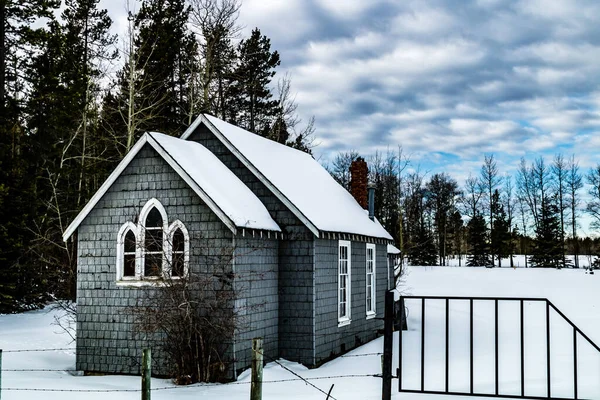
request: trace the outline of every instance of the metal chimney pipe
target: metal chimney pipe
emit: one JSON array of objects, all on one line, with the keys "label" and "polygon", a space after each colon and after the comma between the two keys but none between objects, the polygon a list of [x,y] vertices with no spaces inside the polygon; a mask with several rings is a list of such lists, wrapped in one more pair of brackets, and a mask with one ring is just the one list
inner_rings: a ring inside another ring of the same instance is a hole
[{"label": "metal chimney pipe", "polygon": [[368,210],[369,218],[374,221],[374,216],[375,196],[375,185],[371,183],[369,184],[368,185]]}]

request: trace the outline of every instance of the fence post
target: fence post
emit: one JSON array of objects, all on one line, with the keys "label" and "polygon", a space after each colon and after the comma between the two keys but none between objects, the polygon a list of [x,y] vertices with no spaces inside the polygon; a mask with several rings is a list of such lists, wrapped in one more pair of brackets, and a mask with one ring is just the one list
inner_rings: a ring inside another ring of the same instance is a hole
[{"label": "fence post", "polygon": [[252,353],[251,376],[251,391],[250,400],[262,400],[262,391],[263,369],[263,347],[262,338],[254,338],[252,341]]},{"label": "fence post", "polygon": [[142,357],[142,386],[141,390],[142,394],[142,400],[151,400],[151,349],[144,349]]},{"label": "fence post", "polygon": [[[383,360],[382,376],[383,380],[382,387],[382,400],[391,400],[392,372],[393,331],[394,317],[394,295],[393,291],[387,291],[385,294],[384,328]],[[403,334],[401,330],[399,334]]]}]

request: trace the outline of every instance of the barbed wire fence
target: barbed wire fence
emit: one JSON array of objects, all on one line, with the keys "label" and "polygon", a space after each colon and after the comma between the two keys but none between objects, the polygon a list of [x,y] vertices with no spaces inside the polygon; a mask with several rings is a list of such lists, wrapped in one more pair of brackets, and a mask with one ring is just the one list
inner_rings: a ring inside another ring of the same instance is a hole
[{"label": "barbed wire fence", "polygon": [[[83,388],[17,387],[5,386],[3,380],[2,372],[47,372],[80,373],[81,371],[75,369],[61,368],[2,368],[2,354],[45,352],[68,351],[75,352],[77,348],[71,347],[58,348],[16,349],[0,350],[0,399],[2,392],[53,392],[76,393],[115,393],[119,392],[142,393],[142,398],[145,389],[141,387],[134,389],[120,388],[116,389],[102,388],[93,388],[87,389]],[[282,379],[261,380],[261,384],[272,384],[296,382],[302,382],[318,391],[328,399],[335,400],[342,400],[331,395],[331,388],[328,393],[314,384],[310,381],[317,381],[335,379],[374,378],[379,378],[382,376],[374,373],[368,374],[343,374],[324,376],[308,377],[304,377],[286,366],[276,359],[272,358],[261,352],[260,353],[268,362],[272,362],[276,364],[284,370],[290,373],[291,377]],[[247,381],[234,381],[223,384],[207,383],[200,383],[188,385],[177,385],[146,388],[150,392],[159,391],[181,390],[221,386],[246,385],[252,385],[252,380]],[[350,354],[345,354],[338,357],[340,358],[367,357],[381,356],[384,353],[378,352],[370,352],[372,353]],[[143,374],[147,371],[142,371],[142,376]]]}]

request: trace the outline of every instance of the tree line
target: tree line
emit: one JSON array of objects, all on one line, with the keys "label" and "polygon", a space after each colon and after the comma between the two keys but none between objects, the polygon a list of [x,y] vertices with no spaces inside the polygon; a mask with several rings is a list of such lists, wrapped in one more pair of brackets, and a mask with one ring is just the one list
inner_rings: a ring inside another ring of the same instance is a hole
[{"label": "tree line", "polygon": [[[600,240],[578,235],[582,213],[589,215],[593,231],[600,229],[600,164],[583,172],[574,156],[567,158],[559,153],[549,162],[542,155],[531,162],[522,157],[514,175],[504,174],[499,170],[497,160],[493,154],[485,154],[478,174],[469,176],[462,185],[446,172],[429,175],[410,165],[410,160],[399,146],[398,151],[378,152],[369,158],[369,180],[376,185],[375,208],[377,217],[399,245],[403,255],[411,265],[447,265],[449,257],[466,257],[466,266],[503,266],[502,261],[507,258],[510,266],[514,266],[513,254],[525,254],[526,267],[579,268],[579,255],[595,256],[600,249]],[[360,156],[357,151],[338,153],[327,167],[334,179],[349,190],[350,182],[349,166]],[[573,261],[568,255],[575,255]]]},{"label": "tree line", "polygon": [[314,128],[313,119],[303,124],[298,117],[289,75],[276,76],[281,54],[271,48],[270,39],[257,28],[246,38],[237,20],[241,3],[237,0],[142,0],[134,3],[124,0],[128,15],[126,31],[120,36],[111,33],[112,22],[106,9],[100,9],[98,0],[0,0],[0,222],[0,313],[40,305],[51,296],[75,299],[76,241],[62,242],[62,232],[141,135],[148,130],[179,136],[200,113],[208,113],[261,135],[310,153]]}]

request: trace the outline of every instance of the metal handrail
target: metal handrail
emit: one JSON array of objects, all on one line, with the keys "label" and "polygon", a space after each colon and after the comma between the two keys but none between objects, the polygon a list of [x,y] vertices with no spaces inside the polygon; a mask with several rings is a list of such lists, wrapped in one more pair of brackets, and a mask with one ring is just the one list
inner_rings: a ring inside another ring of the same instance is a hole
[{"label": "metal handrail", "polygon": [[[596,351],[600,352],[600,347],[593,342],[588,336],[547,298],[488,297],[442,296],[409,296],[401,296],[399,300],[400,308],[404,308],[404,299],[421,300],[421,310],[420,389],[402,389],[402,330],[399,336],[399,367],[397,371],[400,392],[413,393],[439,394],[469,396],[529,399],[580,400],[578,396],[577,338],[579,333]],[[545,302],[546,314],[546,369],[547,393],[546,397],[525,395],[524,340],[524,302]],[[499,337],[498,333],[499,317],[498,307],[500,301],[519,302],[520,307],[520,358],[521,386],[520,395],[513,395],[501,394],[499,390],[499,370],[498,366],[499,354]],[[475,393],[474,388],[474,355],[473,344],[474,332],[473,305],[475,301],[494,301],[494,330],[495,376],[494,383],[495,389],[493,394],[485,393]],[[470,374],[469,381],[469,392],[455,392],[449,390],[449,326],[450,304],[453,300],[469,302],[469,332],[470,336],[469,351]],[[426,300],[445,300],[445,391],[431,391],[425,389],[425,334]],[[573,354],[574,360],[573,389],[573,397],[566,398],[560,397],[552,397],[552,372],[550,338],[551,333],[550,326],[550,312],[551,308],[573,328]]]}]

